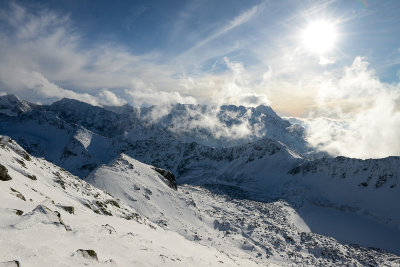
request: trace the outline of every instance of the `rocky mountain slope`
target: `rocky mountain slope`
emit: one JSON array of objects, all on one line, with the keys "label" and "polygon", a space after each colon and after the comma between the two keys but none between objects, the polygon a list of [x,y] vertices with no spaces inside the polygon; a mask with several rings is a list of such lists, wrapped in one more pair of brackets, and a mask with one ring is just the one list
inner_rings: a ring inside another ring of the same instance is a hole
[{"label": "rocky mountain slope", "polygon": [[8,241],[1,243],[0,262],[24,266],[60,265],[65,266],[127,266],[131,265],[166,266],[286,266],[300,264],[319,266],[349,265],[354,266],[400,266],[400,258],[382,251],[362,248],[358,246],[340,244],[335,239],[312,233],[296,211],[286,202],[281,200],[267,203],[234,199],[221,195],[217,195],[202,187],[185,185],[176,187],[170,183],[172,179],[169,173],[137,161],[125,155],[120,156],[107,165],[99,166],[88,178],[90,184],[46,161],[30,155],[11,139],[1,135],[0,144],[0,163],[4,170],[1,174],[0,239]]},{"label": "rocky mountain slope", "polygon": [[[399,255],[400,226],[399,157],[381,159],[362,160],[343,157],[332,158],[307,146],[302,126],[292,124],[276,115],[271,108],[263,106],[252,108],[230,106],[212,107],[193,105],[175,105],[167,108],[151,107],[138,109],[129,106],[115,107],[96,107],[74,100],[64,99],[47,106],[34,105],[8,96],[1,96],[4,108],[0,112],[0,134],[9,135],[33,156],[42,157],[80,177],[93,185],[114,195],[138,214],[160,227],[208,247],[216,248],[226,254],[261,264],[306,262],[322,266],[340,264],[368,265],[368,256],[372,265],[396,266],[398,257],[364,248],[373,247]],[[177,191],[163,175],[170,178],[174,175],[178,184]],[[326,251],[331,249],[334,256],[326,257]],[[30,109],[18,109],[25,103]],[[320,247],[316,250],[310,246],[318,243]],[[348,244],[359,244],[363,248]]]},{"label": "rocky mountain slope", "polygon": [[[12,266],[131,266],[140,265],[161,266],[220,265],[233,266],[242,265],[255,266],[254,261],[238,258],[219,251],[211,246],[205,246],[188,240],[174,232],[163,229],[150,221],[131,206],[110,194],[95,187],[62,169],[42,159],[35,158],[24,151],[16,142],[5,136],[0,136],[0,164],[10,178],[0,180],[0,266],[7,262]],[[164,184],[163,180],[153,171],[154,179],[160,179],[158,184]]]}]

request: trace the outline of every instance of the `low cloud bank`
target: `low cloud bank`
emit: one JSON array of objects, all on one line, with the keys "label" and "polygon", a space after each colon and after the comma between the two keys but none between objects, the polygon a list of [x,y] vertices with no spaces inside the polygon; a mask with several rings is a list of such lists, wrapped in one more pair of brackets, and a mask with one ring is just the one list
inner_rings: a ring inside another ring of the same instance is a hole
[{"label": "low cloud bank", "polygon": [[345,68],[342,76],[338,78],[331,77],[321,84],[317,97],[317,101],[319,108],[314,111],[306,122],[308,140],[312,145],[333,155],[341,155],[359,158],[379,158],[394,155],[400,155],[400,112],[399,108],[400,98],[400,84],[388,84],[380,81],[375,72],[369,65],[365,58],[357,57],[351,65]]},{"label": "low cloud bank", "polygon": [[167,127],[169,131],[178,135],[201,140],[203,139],[204,143],[211,145],[216,145],[220,144],[231,145],[249,141],[256,138],[259,138],[266,134],[265,123],[263,119],[266,115],[255,117],[251,109],[243,107],[224,107],[209,105],[174,105],[153,106],[149,112],[143,115],[145,120],[152,124],[159,124],[164,127]]}]

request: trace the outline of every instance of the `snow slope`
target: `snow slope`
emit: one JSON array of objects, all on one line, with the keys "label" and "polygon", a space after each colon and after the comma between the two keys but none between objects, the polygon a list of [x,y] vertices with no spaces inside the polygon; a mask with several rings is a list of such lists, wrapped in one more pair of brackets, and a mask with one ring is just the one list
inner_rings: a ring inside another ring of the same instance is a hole
[{"label": "snow slope", "polygon": [[[23,266],[172,266],[211,266],[215,265],[238,266],[253,266],[252,261],[244,259],[237,259],[210,247],[191,242],[175,232],[167,231],[150,222],[131,207],[107,193],[92,186],[51,163],[31,156],[12,140],[1,135],[0,156],[0,164],[6,167],[12,180],[0,182],[0,262],[18,261]],[[90,253],[81,250],[95,250],[97,260],[89,256]]]},{"label": "snow slope", "polygon": [[[268,107],[263,106],[252,108],[225,106],[218,108],[190,105],[174,105],[163,114],[155,107],[136,109],[128,106],[100,108],[74,100],[64,99],[49,106],[37,106],[29,104],[30,109],[14,114],[0,114],[0,133],[9,135],[34,156],[42,157],[87,180],[94,185],[113,194],[137,212],[162,228],[178,233],[187,240],[198,242],[218,249],[241,259],[249,258],[262,264],[278,261],[294,261],[289,255],[301,246],[306,252],[295,257],[320,265],[332,263],[332,259],[327,259],[310,248],[312,242],[322,243],[320,251],[324,251],[331,246],[347,255],[352,254],[351,259],[340,258],[341,262],[355,262],[365,265],[364,255],[370,255],[373,261],[382,262],[385,256],[344,244],[355,244],[383,249],[399,255],[400,212],[399,175],[399,159],[395,157],[367,160],[350,159],[342,157],[314,159],[302,137],[302,129],[280,118]],[[153,168],[146,163],[169,170],[175,174],[179,186],[177,191],[168,187]],[[256,214],[261,218],[268,214],[274,217],[257,225],[255,229],[250,220],[260,220],[252,216],[244,217],[241,222],[235,221],[245,210],[247,215]],[[217,126],[213,128],[202,124],[212,115]],[[236,135],[243,125],[251,133],[240,138]],[[192,203],[205,202],[201,195],[207,196],[208,204],[201,207]],[[251,238],[255,249],[243,249]],[[294,244],[284,236],[298,236]],[[267,229],[259,235],[251,237],[260,228]],[[236,229],[233,237],[226,233],[230,228]],[[215,223],[217,215],[227,221]],[[18,98],[16,103],[7,105],[11,111],[13,105],[20,106]],[[307,232],[307,243],[300,232]],[[276,230],[278,226],[284,225],[283,230]],[[318,236],[313,233],[325,235],[333,238]]]},{"label": "snow slope", "polygon": [[372,250],[366,250],[353,246],[340,244],[334,239],[312,233],[308,225],[294,208],[288,203],[281,200],[265,203],[240,199],[233,199],[228,196],[211,193],[217,191],[226,192],[227,184],[216,184],[207,190],[203,187],[182,185],[176,190],[168,186],[163,177],[156,172],[152,166],[141,163],[123,154],[109,164],[100,166],[88,176],[87,181],[96,186],[110,192],[165,229],[180,233],[188,239],[209,246],[217,247],[221,251],[238,258],[250,257],[261,265],[273,264],[287,265],[300,263],[319,266],[327,266],[340,264],[353,264],[357,266],[369,264],[396,265],[396,261],[390,262],[381,261],[382,257]]},{"label": "snow slope", "polygon": [[364,160],[341,157],[325,158],[304,163],[288,172],[299,180],[297,188],[300,188],[305,200],[303,207],[299,209],[299,213],[313,231],[323,234],[334,236],[343,241],[360,244],[366,246],[382,248],[400,255],[400,189],[398,185],[400,177],[400,157],[390,157],[382,159],[372,159]]},{"label": "snow slope", "polygon": [[85,180],[94,186],[104,190],[123,200],[140,213],[160,225],[161,227],[168,226],[168,228],[183,234],[187,234],[187,238],[193,239],[193,234],[197,228],[201,227],[204,223],[201,216],[188,197],[170,187],[167,180],[151,166],[144,164],[125,155],[121,154],[118,158],[114,160],[108,165],[102,165],[92,172]]}]

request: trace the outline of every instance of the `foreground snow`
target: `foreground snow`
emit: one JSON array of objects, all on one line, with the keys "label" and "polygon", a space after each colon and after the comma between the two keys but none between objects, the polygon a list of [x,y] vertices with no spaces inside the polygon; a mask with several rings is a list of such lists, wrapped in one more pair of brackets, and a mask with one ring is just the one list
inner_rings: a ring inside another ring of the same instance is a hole
[{"label": "foreground snow", "polygon": [[[78,266],[93,265],[116,266],[202,266],[220,265],[235,266],[253,266],[254,262],[244,259],[234,258],[212,247],[198,244],[190,241],[178,234],[161,228],[144,218],[133,209],[110,195],[90,185],[47,161],[30,156],[12,140],[5,136],[1,137],[0,164],[6,167],[12,180],[0,182],[0,262],[16,260],[24,266]],[[98,261],[81,253],[78,249],[93,250],[97,253]],[[73,213],[68,213],[68,207],[73,207]]]},{"label": "foreground snow", "polygon": [[100,166],[89,176],[88,181],[108,191],[98,189],[45,160],[31,156],[12,140],[2,135],[0,143],[0,164],[6,167],[12,180],[0,181],[0,263],[16,260],[24,266],[80,266],[84,265],[123,266],[282,266],[301,264],[320,266],[333,266],[347,264],[354,266],[372,265],[387,266],[400,266],[400,258],[387,253],[338,243],[335,239],[311,233],[307,225],[293,208],[285,200],[266,203],[236,199],[214,194],[204,188],[196,186],[181,186],[176,190],[151,166],[139,162],[125,155],[120,156],[109,164]]}]

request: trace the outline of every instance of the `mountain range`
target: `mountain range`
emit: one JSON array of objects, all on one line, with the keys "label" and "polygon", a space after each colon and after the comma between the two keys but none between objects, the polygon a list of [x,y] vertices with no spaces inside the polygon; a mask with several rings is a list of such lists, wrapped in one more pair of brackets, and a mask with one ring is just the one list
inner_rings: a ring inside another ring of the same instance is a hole
[{"label": "mountain range", "polygon": [[[228,105],[223,106],[191,105],[180,104],[137,108],[130,106],[93,106],[73,99],[63,99],[50,105],[37,105],[19,99],[13,95],[0,96],[1,171],[4,178],[0,180],[1,198],[1,240],[9,240],[10,244],[1,245],[0,261],[33,265],[60,265],[75,266],[80,264],[174,266],[180,265],[275,266],[307,265],[320,266],[400,266],[400,194],[399,190],[400,157],[362,160],[344,157],[333,157],[308,145],[305,129],[280,117],[268,106],[249,107]],[[67,245],[63,246],[53,236],[61,236]],[[36,239],[43,240],[39,248],[35,243]]]}]

